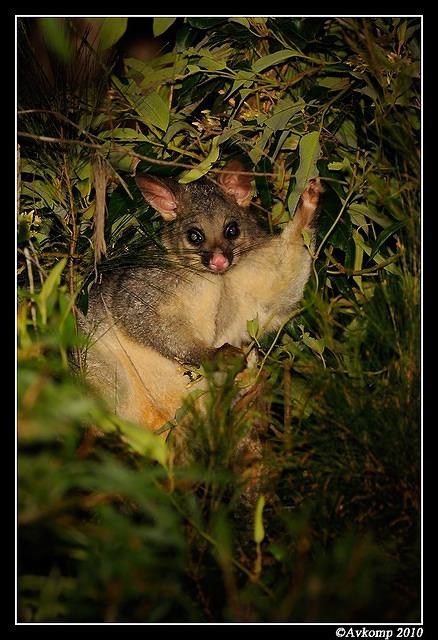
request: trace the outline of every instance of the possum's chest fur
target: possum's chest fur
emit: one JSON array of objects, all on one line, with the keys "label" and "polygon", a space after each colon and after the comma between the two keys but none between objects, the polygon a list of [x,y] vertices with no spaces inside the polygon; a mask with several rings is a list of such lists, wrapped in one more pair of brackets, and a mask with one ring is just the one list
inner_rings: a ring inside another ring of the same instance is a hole
[{"label": "possum's chest fur", "polygon": [[247,321],[257,318],[262,333],[278,328],[302,297],[304,287],[309,276],[311,259],[308,250],[298,242],[295,251],[286,251],[284,238],[280,236],[271,241],[264,249],[258,251],[255,257],[241,262],[223,278],[221,301],[216,312],[216,331],[213,347],[219,347],[226,342],[238,347],[248,340]]},{"label": "possum's chest fur", "polygon": [[163,313],[172,312],[176,307],[180,316],[180,320],[184,320],[193,333],[194,337],[209,346],[214,345],[217,329],[217,315],[224,302],[224,285],[223,280],[220,276],[208,274],[208,275],[197,275],[182,285],[162,310]]},{"label": "possum's chest fur", "polygon": [[191,327],[194,336],[205,343],[208,347],[217,348],[227,343],[239,347],[248,340],[247,321],[257,318],[262,332],[266,332],[276,328],[285,320],[302,296],[304,287],[309,275],[311,259],[308,250],[298,241],[294,251],[290,251],[290,240],[287,246],[283,235],[272,239],[268,245],[240,262],[223,275],[196,276],[178,289],[162,310],[165,315],[177,307],[180,321]]}]

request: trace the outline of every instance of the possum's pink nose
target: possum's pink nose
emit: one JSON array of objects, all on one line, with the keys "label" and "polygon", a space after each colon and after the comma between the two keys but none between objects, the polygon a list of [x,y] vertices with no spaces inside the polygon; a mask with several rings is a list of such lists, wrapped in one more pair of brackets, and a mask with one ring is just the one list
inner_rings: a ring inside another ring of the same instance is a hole
[{"label": "possum's pink nose", "polygon": [[212,271],[219,272],[223,272],[228,268],[229,264],[229,260],[224,254],[220,253],[214,253],[210,259],[209,266]]}]

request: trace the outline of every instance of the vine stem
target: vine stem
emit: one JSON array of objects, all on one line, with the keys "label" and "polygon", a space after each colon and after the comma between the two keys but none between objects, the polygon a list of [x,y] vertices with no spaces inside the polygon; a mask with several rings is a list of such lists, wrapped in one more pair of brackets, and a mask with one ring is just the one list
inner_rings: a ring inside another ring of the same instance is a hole
[{"label": "vine stem", "polygon": [[266,361],[273,349],[282,331],[288,322],[293,318],[298,315],[300,315],[304,308],[300,308],[293,311],[280,326],[270,346],[263,359],[259,369],[255,380],[256,383],[258,379],[266,362]]},{"label": "vine stem", "polygon": [[315,263],[320,253],[322,248],[329,237],[337,225],[342,216],[349,201],[349,200],[353,193],[353,189],[350,189],[347,195],[341,208],[339,213],[331,226],[325,235],[318,248],[314,255],[314,261]]}]

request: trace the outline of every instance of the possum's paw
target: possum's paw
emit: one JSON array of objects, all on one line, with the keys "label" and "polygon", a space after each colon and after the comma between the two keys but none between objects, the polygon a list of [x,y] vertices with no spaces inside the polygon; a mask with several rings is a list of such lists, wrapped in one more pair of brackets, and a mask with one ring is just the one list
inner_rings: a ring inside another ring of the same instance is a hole
[{"label": "possum's paw", "polygon": [[226,358],[241,357],[245,358],[245,352],[240,348],[232,345],[227,342],[217,349],[216,354],[220,354]]},{"label": "possum's paw", "polygon": [[320,195],[323,191],[323,187],[320,178],[315,178],[310,180],[308,185],[302,194],[295,217],[295,222],[294,231],[301,234],[302,229],[314,227],[315,219],[319,201]]},{"label": "possum's paw", "polygon": [[319,178],[315,178],[310,180],[309,184],[303,193],[301,197],[303,205],[306,206],[316,207],[318,205],[320,194],[324,191],[321,180]]},{"label": "possum's paw", "polygon": [[240,372],[246,365],[246,357],[243,350],[227,343],[213,351],[208,358],[204,360],[203,364],[205,369],[214,371],[226,369],[230,366],[236,368],[236,373]]}]

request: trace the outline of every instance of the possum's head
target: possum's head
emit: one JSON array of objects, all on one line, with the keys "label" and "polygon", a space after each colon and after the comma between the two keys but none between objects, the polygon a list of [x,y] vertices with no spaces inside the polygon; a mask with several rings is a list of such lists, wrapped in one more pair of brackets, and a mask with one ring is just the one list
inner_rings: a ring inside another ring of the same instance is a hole
[{"label": "possum's head", "polygon": [[223,171],[215,181],[204,178],[186,185],[179,184],[173,179],[159,178],[146,174],[137,174],[136,181],[144,197],[162,216],[166,222],[163,234],[163,242],[170,253],[176,255],[185,263],[195,267],[199,266],[213,273],[222,274],[235,264],[268,234],[259,223],[256,216],[249,206],[251,198],[250,176],[240,174],[245,170],[242,164],[234,159],[224,167]]}]

